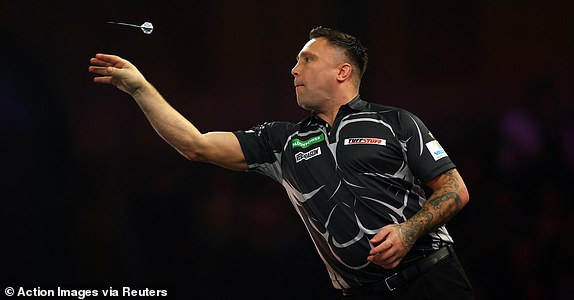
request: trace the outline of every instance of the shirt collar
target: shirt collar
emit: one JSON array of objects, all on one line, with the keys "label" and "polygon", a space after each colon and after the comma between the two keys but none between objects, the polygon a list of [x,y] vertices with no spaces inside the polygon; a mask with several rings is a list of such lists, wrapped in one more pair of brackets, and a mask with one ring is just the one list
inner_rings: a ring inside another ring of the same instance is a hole
[{"label": "shirt collar", "polygon": [[359,94],[356,97],[346,104],[341,107],[347,107],[352,109],[358,111],[362,110],[367,104],[367,102],[361,99]]},{"label": "shirt collar", "polygon": [[[339,110],[341,111],[342,110],[348,113],[351,113],[351,111],[361,111],[368,103],[368,102],[361,99],[359,94],[357,96],[347,103],[341,106]],[[311,116],[307,119],[307,125],[313,124],[321,124],[325,125],[326,123],[325,121],[318,117],[316,113],[314,111]]]}]

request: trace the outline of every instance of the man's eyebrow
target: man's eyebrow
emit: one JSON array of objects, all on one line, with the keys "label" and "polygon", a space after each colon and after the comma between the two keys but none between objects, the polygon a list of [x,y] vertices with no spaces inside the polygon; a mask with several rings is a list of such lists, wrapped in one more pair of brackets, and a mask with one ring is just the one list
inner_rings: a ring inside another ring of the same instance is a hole
[{"label": "man's eyebrow", "polygon": [[305,56],[316,57],[316,55],[309,51],[302,51],[296,56],[296,60],[298,61],[300,57]]}]

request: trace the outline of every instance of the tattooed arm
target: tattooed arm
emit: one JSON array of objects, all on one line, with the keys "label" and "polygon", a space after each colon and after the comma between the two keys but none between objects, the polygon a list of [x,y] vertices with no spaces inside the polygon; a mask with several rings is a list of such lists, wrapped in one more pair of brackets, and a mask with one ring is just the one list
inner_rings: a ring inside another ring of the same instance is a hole
[{"label": "tattooed arm", "polygon": [[385,268],[390,269],[396,267],[420,237],[435,230],[446,223],[468,203],[469,199],[469,195],[463,180],[456,169],[452,169],[431,180],[427,185],[434,191],[423,206],[420,211],[403,223],[390,225],[383,227],[371,240],[371,244],[377,245],[369,252],[368,260]]}]

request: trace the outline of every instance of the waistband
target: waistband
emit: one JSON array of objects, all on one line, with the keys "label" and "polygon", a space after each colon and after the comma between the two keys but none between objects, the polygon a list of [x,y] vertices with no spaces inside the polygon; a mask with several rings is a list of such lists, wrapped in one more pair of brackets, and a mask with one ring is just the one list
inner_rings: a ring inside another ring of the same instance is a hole
[{"label": "waistband", "polygon": [[344,296],[357,295],[363,295],[380,293],[385,292],[391,292],[405,284],[409,281],[421,275],[433,266],[446,258],[455,255],[453,245],[448,245],[443,247],[442,247],[431,254],[415,262],[410,265],[378,282],[359,287],[355,287],[342,290]]}]

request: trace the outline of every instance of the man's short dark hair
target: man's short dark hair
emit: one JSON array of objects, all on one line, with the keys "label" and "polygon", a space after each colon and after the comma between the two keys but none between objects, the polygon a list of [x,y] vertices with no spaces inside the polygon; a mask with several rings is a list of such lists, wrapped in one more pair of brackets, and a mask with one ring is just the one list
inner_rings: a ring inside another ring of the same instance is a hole
[{"label": "man's short dark hair", "polygon": [[350,35],[337,30],[336,30],[320,26],[311,30],[309,36],[310,39],[321,37],[325,37],[331,45],[338,47],[344,50],[345,54],[358,68],[359,79],[361,79],[366,69],[368,61],[368,56],[365,48],[356,37]]}]

